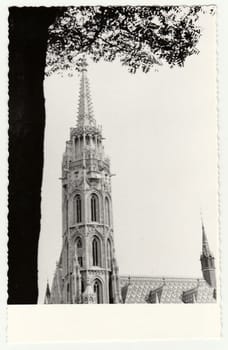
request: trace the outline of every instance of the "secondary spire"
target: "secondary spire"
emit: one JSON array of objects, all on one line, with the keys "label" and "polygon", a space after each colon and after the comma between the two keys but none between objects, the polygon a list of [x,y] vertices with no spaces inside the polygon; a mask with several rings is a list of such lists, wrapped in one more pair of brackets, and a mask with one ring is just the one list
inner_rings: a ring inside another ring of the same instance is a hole
[{"label": "secondary spire", "polygon": [[201,216],[202,230],[202,253],[200,257],[201,262],[201,266],[204,279],[210,286],[214,288],[213,295],[214,299],[216,299],[216,274],[215,263],[215,259],[209,248],[208,240],[205,231],[205,229],[202,218]]},{"label": "secondary spire", "polygon": [[202,254],[206,256],[211,256],[211,254],[208,241],[205,230],[204,224],[201,216],[202,233]]}]

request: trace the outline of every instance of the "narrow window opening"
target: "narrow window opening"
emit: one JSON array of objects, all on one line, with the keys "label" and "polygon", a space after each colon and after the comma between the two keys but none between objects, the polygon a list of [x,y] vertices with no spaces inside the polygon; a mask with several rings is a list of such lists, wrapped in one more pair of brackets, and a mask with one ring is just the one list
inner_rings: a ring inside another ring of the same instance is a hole
[{"label": "narrow window opening", "polygon": [[76,223],[80,223],[82,218],[81,211],[81,199],[80,195],[76,195],[74,203],[74,209],[76,221]]},{"label": "narrow window opening", "polygon": [[108,238],[107,245],[107,260],[108,268],[111,269],[111,262],[112,258],[111,253],[111,244],[109,239]]},{"label": "narrow window opening", "polygon": [[106,196],[105,201],[105,223],[110,226],[110,209],[109,200]]},{"label": "narrow window opening", "polygon": [[76,241],[76,244],[77,248],[82,248],[82,241],[80,237],[78,237]]},{"label": "narrow window opening", "polygon": [[95,237],[92,242],[92,252],[93,262],[93,266],[100,266],[101,264],[101,258],[100,243],[99,239],[96,237]]},{"label": "narrow window opening", "polygon": [[83,293],[85,289],[84,284],[84,282],[82,278],[81,281],[81,292]]},{"label": "narrow window opening", "polygon": [[99,210],[98,199],[97,195],[93,194],[92,193],[91,200],[91,221],[96,222],[100,221],[99,220]]},{"label": "narrow window opening", "polygon": [[79,236],[76,240],[76,251],[78,262],[81,268],[82,266],[83,268],[83,260],[82,253],[83,255],[82,245],[82,241],[80,237]]},{"label": "narrow window opening", "polygon": [[94,283],[94,292],[96,299],[96,303],[99,304],[103,303],[103,296],[102,289],[102,285],[100,281],[96,279]]},{"label": "narrow window opening", "polygon": [[82,256],[79,256],[78,258],[78,262],[81,268],[83,265],[83,263]]}]

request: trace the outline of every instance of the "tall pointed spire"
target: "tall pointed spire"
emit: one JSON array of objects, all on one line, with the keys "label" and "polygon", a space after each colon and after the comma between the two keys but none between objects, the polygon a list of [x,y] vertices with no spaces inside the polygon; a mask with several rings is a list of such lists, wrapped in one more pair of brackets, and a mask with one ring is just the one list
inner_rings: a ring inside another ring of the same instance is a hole
[{"label": "tall pointed spire", "polygon": [[93,116],[92,100],[91,99],[90,92],[89,83],[87,75],[87,68],[88,64],[87,64],[85,56],[83,56],[81,60],[81,70],[80,68],[81,74],[80,88],[79,99],[79,105],[78,112],[77,125],[82,127],[91,126],[95,126],[96,124],[95,120]]},{"label": "tall pointed spire", "polygon": [[212,255],[209,248],[209,245],[205,230],[204,224],[202,219],[202,215],[201,217],[202,233],[202,254],[206,256],[210,256]]}]

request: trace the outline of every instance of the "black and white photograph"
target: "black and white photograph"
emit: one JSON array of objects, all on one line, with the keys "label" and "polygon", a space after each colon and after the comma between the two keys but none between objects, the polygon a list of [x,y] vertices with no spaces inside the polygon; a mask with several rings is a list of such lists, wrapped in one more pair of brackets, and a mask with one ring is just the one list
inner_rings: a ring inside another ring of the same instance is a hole
[{"label": "black and white photograph", "polygon": [[[169,306],[188,308],[191,303],[193,308],[200,304],[219,310],[220,295],[218,139],[216,51],[216,5],[132,5],[114,6],[104,6],[56,6],[8,7],[9,47],[9,115],[8,230],[8,305],[40,305],[48,310],[60,304],[80,304],[81,313],[86,304],[98,305],[97,314],[102,304],[119,304],[125,313],[126,304],[143,304],[152,313]],[[219,311],[217,311],[218,324],[214,334],[219,334]]]}]

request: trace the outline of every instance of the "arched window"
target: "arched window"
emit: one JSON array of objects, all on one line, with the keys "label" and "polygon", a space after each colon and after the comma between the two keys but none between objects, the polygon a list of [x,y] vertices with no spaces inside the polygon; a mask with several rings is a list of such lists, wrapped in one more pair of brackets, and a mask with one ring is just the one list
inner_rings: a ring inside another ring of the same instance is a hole
[{"label": "arched window", "polygon": [[100,240],[96,237],[94,237],[92,243],[92,254],[93,262],[93,266],[101,266],[101,253]]},{"label": "arched window", "polygon": [[107,241],[107,260],[108,268],[111,268],[111,261],[112,257],[111,250],[111,244],[109,238]]},{"label": "arched window", "polygon": [[79,194],[77,194],[74,199],[74,209],[75,221],[76,223],[80,223],[82,218],[81,211],[81,206],[82,208],[81,202],[81,198]]},{"label": "arched window", "polygon": [[105,201],[105,224],[110,225],[110,209],[109,200],[106,196]]},{"label": "arched window", "polygon": [[100,280],[96,279],[94,282],[94,284],[93,288],[96,299],[96,303],[98,304],[102,304],[103,302],[103,295],[102,284]]},{"label": "arched window", "polygon": [[79,236],[76,240],[76,247],[78,248],[82,248],[82,241],[80,237]]},{"label": "arched window", "polygon": [[76,251],[78,262],[81,267],[83,266],[83,259],[82,254],[83,256],[82,252],[83,254],[82,247],[82,241],[80,237],[79,236],[76,240]]},{"label": "arched window", "polygon": [[89,144],[90,139],[88,135],[86,135],[86,145],[90,145]]},{"label": "arched window", "polygon": [[96,194],[92,194],[91,197],[91,221],[98,222],[99,220],[99,203],[98,198]]}]

